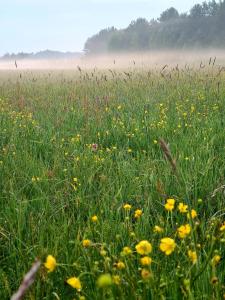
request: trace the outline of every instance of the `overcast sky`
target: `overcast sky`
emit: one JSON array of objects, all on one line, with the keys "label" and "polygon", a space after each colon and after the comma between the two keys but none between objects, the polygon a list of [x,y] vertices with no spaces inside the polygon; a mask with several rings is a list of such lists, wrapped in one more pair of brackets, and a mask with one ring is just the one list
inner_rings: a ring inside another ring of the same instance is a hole
[{"label": "overcast sky", "polygon": [[144,17],[148,20],[159,17],[160,13],[166,9],[172,6],[176,8],[181,12],[187,12],[193,5],[203,1],[191,0],[0,0],[0,55],[9,52],[17,52],[21,51],[28,52],[35,52],[40,50],[49,49],[65,51],[81,51],[87,38],[104,28],[114,26],[118,28],[123,28],[128,26],[131,21],[139,17]]}]

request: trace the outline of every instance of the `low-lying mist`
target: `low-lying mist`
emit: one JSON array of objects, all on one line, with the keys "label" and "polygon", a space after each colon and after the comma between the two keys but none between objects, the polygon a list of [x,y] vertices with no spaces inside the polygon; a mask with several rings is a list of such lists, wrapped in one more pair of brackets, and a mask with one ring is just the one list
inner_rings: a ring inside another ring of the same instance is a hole
[{"label": "low-lying mist", "polygon": [[194,67],[200,64],[207,64],[210,59],[220,65],[225,64],[225,51],[220,49],[201,50],[179,50],[174,51],[168,50],[161,51],[161,50],[148,52],[132,53],[118,53],[99,55],[90,55],[75,59],[62,59],[54,60],[56,59],[44,60],[28,60],[24,59],[18,60],[15,65],[15,61],[0,61],[0,70],[52,70],[74,70],[78,68],[78,66],[82,69],[95,69],[93,68],[102,69],[124,69],[137,67],[138,68],[160,68],[165,65],[172,66],[180,65],[181,67],[187,65]]}]

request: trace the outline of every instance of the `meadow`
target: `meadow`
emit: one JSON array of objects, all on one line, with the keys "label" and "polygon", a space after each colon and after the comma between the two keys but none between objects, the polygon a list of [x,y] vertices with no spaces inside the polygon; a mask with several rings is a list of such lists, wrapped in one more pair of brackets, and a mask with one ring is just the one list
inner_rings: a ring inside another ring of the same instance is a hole
[{"label": "meadow", "polygon": [[225,299],[225,216],[224,202],[225,197],[225,70],[210,59],[206,66],[200,65],[194,68],[184,67],[164,67],[153,69],[134,67],[125,70],[105,69],[59,71],[0,71],[0,300],[8,300],[19,287],[23,278],[37,258],[42,263],[31,288],[27,291],[25,299],[91,299],[174,299]]}]

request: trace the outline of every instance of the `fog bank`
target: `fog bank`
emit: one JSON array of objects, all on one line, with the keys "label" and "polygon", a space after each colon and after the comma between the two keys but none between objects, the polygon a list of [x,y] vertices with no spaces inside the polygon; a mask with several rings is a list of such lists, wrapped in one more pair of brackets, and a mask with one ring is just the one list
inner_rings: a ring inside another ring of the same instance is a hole
[{"label": "fog bank", "polygon": [[199,64],[208,64],[209,60],[214,61],[215,59],[215,64],[220,65],[225,64],[225,50],[211,49],[209,50],[194,50],[186,51],[188,50],[173,51],[169,50],[167,51],[156,51],[136,53],[126,53],[92,56],[84,56],[80,58],[71,59],[29,60],[24,59],[16,61],[0,61],[0,70],[72,70],[76,70],[78,66],[82,69],[122,69],[138,67],[139,68],[160,68],[165,65],[172,66],[180,65],[181,67],[186,65],[195,66],[199,66]]}]

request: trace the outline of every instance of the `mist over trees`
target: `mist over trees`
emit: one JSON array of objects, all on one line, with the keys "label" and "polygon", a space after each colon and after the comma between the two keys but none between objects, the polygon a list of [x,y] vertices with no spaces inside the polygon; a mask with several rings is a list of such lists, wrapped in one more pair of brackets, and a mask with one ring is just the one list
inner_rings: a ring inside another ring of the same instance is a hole
[{"label": "mist over trees", "polygon": [[140,51],[159,49],[179,49],[214,47],[221,48],[225,47],[225,0],[221,1],[218,4],[215,0],[207,2],[203,2],[202,4],[197,4],[187,13],[179,13],[176,9],[172,7],[161,13],[160,17],[156,20],[153,19],[149,21],[143,18],[139,18],[136,20],[131,22],[127,28],[118,30],[114,27],[102,30],[97,34],[91,37],[86,41],[84,49],[86,53],[103,53],[107,52]]}]

